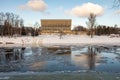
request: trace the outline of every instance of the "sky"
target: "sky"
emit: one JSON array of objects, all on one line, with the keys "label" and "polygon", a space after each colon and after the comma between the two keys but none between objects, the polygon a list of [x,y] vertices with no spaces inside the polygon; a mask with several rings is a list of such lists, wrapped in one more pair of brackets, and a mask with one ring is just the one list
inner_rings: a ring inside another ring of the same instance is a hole
[{"label": "sky", "polygon": [[97,25],[101,25],[114,26],[116,23],[119,27],[120,25],[120,11],[117,7],[117,9],[112,8],[113,4],[113,0],[0,0],[0,12],[12,12],[19,15],[20,17],[24,19],[24,22],[25,26],[33,26],[37,21],[40,25],[41,24],[40,21],[42,19],[72,19],[72,27],[79,25],[85,26],[85,27],[87,26],[86,23],[88,17],[90,13],[94,13],[97,17],[96,18],[96,23]]}]

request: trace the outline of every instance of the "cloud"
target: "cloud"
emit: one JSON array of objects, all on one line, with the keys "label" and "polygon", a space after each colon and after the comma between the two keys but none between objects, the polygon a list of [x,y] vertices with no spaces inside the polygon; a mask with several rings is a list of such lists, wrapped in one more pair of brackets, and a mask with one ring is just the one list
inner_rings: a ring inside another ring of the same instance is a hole
[{"label": "cloud", "polygon": [[30,10],[44,12],[47,8],[47,4],[42,0],[29,0],[26,4],[19,6],[20,9],[25,10]]},{"label": "cloud", "polygon": [[91,14],[90,13],[96,14],[94,15],[99,16],[103,15],[104,11],[103,7],[97,4],[95,4],[88,2],[90,3],[86,3],[80,6],[77,6],[73,8],[70,10],[65,11],[65,13],[74,15],[78,17],[87,17]]},{"label": "cloud", "polygon": [[115,14],[120,14],[120,10],[119,10],[115,12],[113,13]]}]

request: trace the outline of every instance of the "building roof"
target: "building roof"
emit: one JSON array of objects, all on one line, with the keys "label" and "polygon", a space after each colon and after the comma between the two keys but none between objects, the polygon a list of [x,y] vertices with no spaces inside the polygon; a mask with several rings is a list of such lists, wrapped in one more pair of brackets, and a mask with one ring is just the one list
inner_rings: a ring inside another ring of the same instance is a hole
[{"label": "building roof", "polygon": [[71,20],[73,19],[41,19],[41,21],[45,20],[46,22],[46,20],[53,21],[60,21],[67,20],[65,21]]}]

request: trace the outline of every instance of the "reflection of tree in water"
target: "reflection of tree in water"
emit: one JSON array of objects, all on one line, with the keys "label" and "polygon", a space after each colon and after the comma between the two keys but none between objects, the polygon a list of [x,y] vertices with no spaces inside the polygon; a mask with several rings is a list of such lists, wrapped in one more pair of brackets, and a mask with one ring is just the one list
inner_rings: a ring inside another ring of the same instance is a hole
[{"label": "reflection of tree in water", "polygon": [[86,46],[84,47],[76,47],[78,48],[75,47],[72,49],[73,51],[71,55],[71,58],[74,64],[81,69],[85,69],[94,70],[97,65],[99,65],[99,63],[96,63],[100,60],[100,56],[102,55],[98,54],[102,52],[100,51],[101,49],[97,46]]},{"label": "reflection of tree in water", "polygon": [[8,71],[6,72],[10,71],[14,71],[22,69],[24,70],[22,62],[24,58],[24,49],[26,48],[19,48],[15,47],[17,48],[0,48],[0,72],[4,72]]},{"label": "reflection of tree in water", "polygon": [[8,63],[12,61],[19,61],[23,59],[23,56],[24,52],[23,52],[25,48],[1,48],[0,51],[0,64],[4,64]]},{"label": "reflection of tree in water", "polygon": [[96,57],[97,54],[96,54],[98,50],[97,48],[92,48],[94,47],[90,46],[88,48],[88,55],[87,53],[88,61],[88,65],[90,70],[91,70],[95,69],[95,65]]}]

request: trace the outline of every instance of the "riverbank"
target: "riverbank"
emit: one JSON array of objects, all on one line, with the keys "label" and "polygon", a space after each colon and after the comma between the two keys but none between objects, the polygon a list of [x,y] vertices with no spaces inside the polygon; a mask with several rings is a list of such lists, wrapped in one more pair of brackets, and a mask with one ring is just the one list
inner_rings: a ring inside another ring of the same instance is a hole
[{"label": "riverbank", "polygon": [[15,46],[19,45],[17,46],[30,45],[49,45],[47,44],[52,45],[57,45],[55,44],[60,45],[67,45],[65,44],[70,45],[80,45],[78,44],[89,45],[87,44],[92,45],[99,45],[97,44],[102,45],[102,44],[109,45],[120,45],[120,37],[115,37],[111,38],[108,36],[95,36],[92,38],[89,37],[91,36],[79,35],[65,35],[60,38],[58,35],[39,35],[41,36],[34,37],[28,36],[20,37],[16,37],[12,38],[4,37],[0,38],[0,46],[7,45],[17,45]]},{"label": "riverbank", "polygon": [[27,73],[29,74],[25,73],[20,73],[22,74],[18,73],[14,75],[10,74],[11,75],[5,74],[7,75],[4,74],[0,75],[0,79],[5,80],[120,80],[120,73],[114,73],[100,72],[82,72],[78,73]]}]

